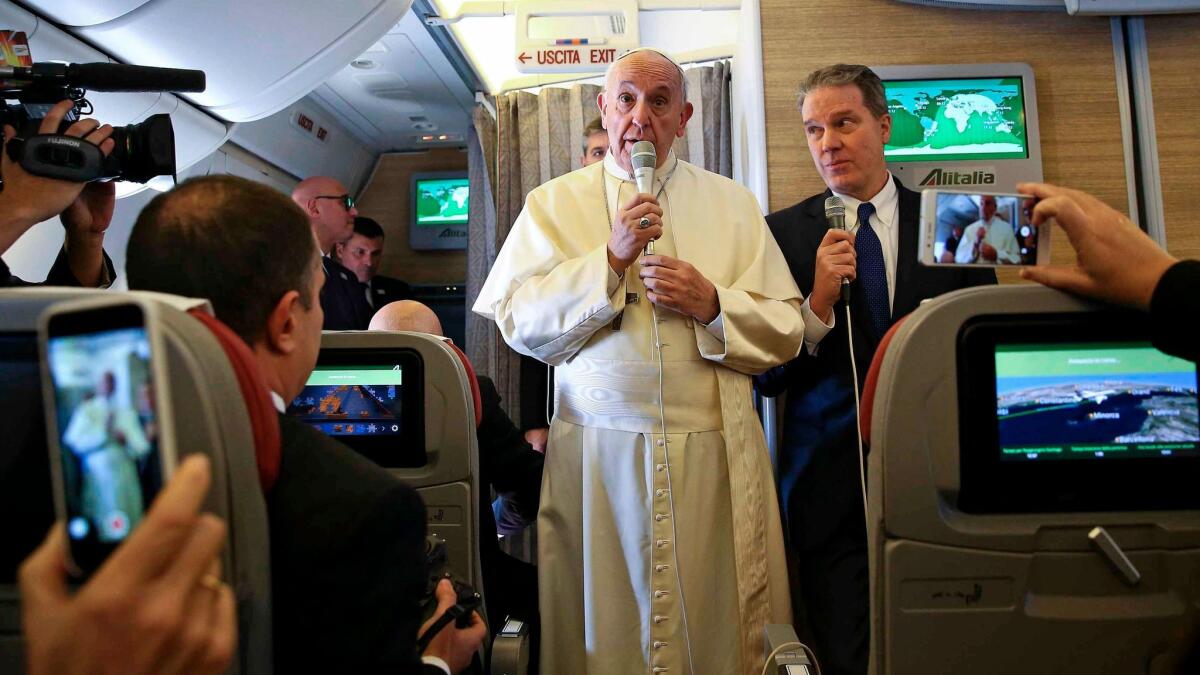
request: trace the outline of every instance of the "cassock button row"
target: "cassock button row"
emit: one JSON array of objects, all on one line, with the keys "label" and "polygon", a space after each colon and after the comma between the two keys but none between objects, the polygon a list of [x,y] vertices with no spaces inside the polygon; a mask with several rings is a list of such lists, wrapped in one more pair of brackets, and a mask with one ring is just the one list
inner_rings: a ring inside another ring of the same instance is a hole
[{"label": "cassock button row", "polygon": [[666,464],[661,463],[656,465],[656,471],[660,472],[665,471],[666,467]]},{"label": "cassock button row", "polygon": [[656,439],[656,445],[660,447],[661,447],[664,445],[664,441],[662,439],[658,439],[657,441]]},{"label": "cassock button row", "polygon": [[655,571],[661,573],[666,571],[669,569],[669,565],[664,564],[660,564],[655,566]]},{"label": "cassock button row", "polygon": [[653,648],[657,650],[665,647],[669,644],[664,641],[655,641],[653,644]]},{"label": "cassock button row", "polygon": [[669,591],[663,590],[656,590],[654,593],[655,598],[660,599],[667,597],[669,595]]},{"label": "cassock button row", "polygon": [[669,545],[670,541],[665,539],[656,540],[656,547],[661,549]]},{"label": "cassock button row", "polygon": [[668,617],[660,615],[655,615],[653,618],[653,622],[656,624],[660,624],[667,621]]},{"label": "cassock button row", "polygon": [[668,490],[664,489],[657,489],[655,492],[656,497],[660,498],[665,496],[668,494]]},{"label": "cassock button row", "polygon": [[667,514],[655,514],[655,521],[657,522],[661,522],[665,520],[669,517]]},{"label": "cassock button row", "polygon": [[655,673],[664,673],[669,671],[669,669],[670,668],[657,666],[653,668],[652,672]]}]

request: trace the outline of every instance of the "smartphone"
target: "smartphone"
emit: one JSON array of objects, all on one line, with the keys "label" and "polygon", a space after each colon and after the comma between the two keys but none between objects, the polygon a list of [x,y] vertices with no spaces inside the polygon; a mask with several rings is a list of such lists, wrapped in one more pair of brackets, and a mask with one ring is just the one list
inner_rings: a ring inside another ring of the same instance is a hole
[{"label": "smartphone", "polygon": [[986,267],[1040,265],[1050,264],[1049,221],[1037,227],[1030,221],[1035,198],[1027,195],[928,189],[922,192],[919,261],[927,266],[947,266]]},{"label": "smartphone", "polygon": [[158,328],[157,309],[152,303],[128,297],[115,297],[54,304],[41,316],[39,341],[42,354],[43,386],[56,508],[59,519],[65,521],[69,552],[68,568],[75,577],[85,579],[130,535],[175,467],[177,458],[170,418],[160,413],[168,409],[168,389],[164,384],[164,352]]}]

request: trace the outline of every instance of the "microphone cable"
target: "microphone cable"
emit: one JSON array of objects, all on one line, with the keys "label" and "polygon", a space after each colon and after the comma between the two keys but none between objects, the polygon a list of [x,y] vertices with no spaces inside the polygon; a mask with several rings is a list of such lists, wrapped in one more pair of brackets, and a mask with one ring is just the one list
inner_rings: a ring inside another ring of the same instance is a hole
[{"label": "microphone cable", "polygon": [[869,531],[869,525],[867,505],[867,492],[863,450],[864,446],[862,436],[860,402],[860,393],[859,389],[850,310],[849,302],[844,303],[846,319],[848,351],[850,363],[852,370],[852,383],[854,395],[855,417],[855,436],[857,440],[858,453],[856,460],[859,469],[861,494],[864,512],[864,529]]}]

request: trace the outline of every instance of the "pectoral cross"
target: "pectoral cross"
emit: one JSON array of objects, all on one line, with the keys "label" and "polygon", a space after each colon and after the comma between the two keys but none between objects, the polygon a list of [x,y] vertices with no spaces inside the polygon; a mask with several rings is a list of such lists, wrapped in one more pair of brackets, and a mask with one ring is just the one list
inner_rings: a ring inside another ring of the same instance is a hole
[{"label": "pectoral cross", "polygon": [[[627,292],[625,298],[625,304],[628,305],[635,304],[639,301],[639,297],[637,293]],[[620,330],[623,318],[624,309],[622,311],[613,321],[611,325],[614,332]]]}]

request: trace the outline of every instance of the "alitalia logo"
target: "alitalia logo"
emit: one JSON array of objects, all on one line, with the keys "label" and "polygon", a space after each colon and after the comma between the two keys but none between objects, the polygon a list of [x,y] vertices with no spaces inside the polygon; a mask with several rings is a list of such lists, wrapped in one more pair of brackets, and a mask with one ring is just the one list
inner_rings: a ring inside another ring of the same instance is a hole
[{"label": "alitalia logo", "polygon": [[981,170],[962,172],[935,168],[920,181],[919,185],[925,187],[960,185],[990,185],[995,183],[995,174],[989,171]]}]

